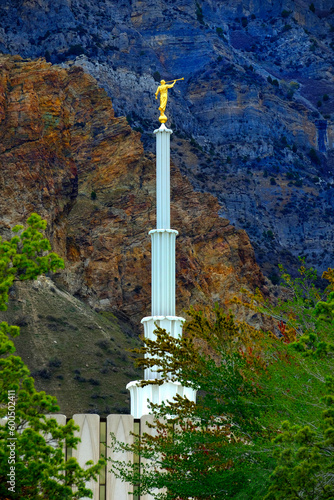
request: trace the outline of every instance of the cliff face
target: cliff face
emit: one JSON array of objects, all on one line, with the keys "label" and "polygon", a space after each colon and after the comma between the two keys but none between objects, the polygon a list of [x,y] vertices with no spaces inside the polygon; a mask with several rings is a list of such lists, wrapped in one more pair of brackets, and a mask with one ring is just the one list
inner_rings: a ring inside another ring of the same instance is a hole
[{"label": "cliff face", "polygon": [[45,57],[54,63],[80,66],[95,77],[112,99],[117,115],[126,115],[132,126],[143,133],[142,138],[145,151],[153,151],[154,143],[149,129],[158,112],[151,101],[160,78],[170,79],[183,76],[186,80],[176,85],[166,111],[177,139],[172,153],[174,162],[197,190],[216,195],[221,208],[220,213],[238,227],[246,229],[256,250],[257,258],[268,275],[275,275],[277,260],[290,265],[298,254],[307,256],[307,262],[323,269],[332,264],[333,244],[333,142],[334,138],[333,121],[334,104],[333,81],[334,12],[331,0],[320,0],[313,4],[307,0],[253,1],[198,1],[190,0],[153,2],[102,0],[48,0],[12,2],[5,0],[1,3],[0,50],[25,57]]},{"label": "cliff face", "polygon": [[[18,284],[12,290],[9,310],[1,315],[1,319],[20,326],[21,334],[15,343],[19,354],[28,365],[35,378],[37,388],[57,396],[61,411],[70,416],[75,412],[128,413],[129,400],[125,386],[129,381],[140,378],[141,374],[133,369],[125,350],[138,345],[141,318],[150,314],[151,291],[150,287],[151,263],[149,230],[155,227],[155,156],[144,152],[139,133],[132,130],[124,118],[115,118],[110,98],[91,76],[78,67],[63,69],[41,60],[23,60],[19,57],[0,56],[0,214],[0,235],[11,237],[9,227],[25,221],[33,210],[48,221],[48,235],[53,247],[65,260],[65,271],[48,278],[41,278],[37,282]],[[172,166],[172,226],[181,233],[177,240],[177,314],[184,315],[183,309],[193,305],[209,309],[216,302],[223,306],[243,287],[254,290],[258,286],[266,293],[265,281],[255,260],[253,248],[245,231],[236,229],[218,215],[220,205],[212,195],[197,193],[176,166]],[[177,138],[172,136],[172,148],[177,146]]]},{"label": "cliff face", "polygon": [[[110,100],[105,91],[99,88],[93,78],[77,67],[68,70],[53,66],[42,60],[30,61],[4,56],[0,58],[1,70],[1,152],[0,157],[2,189],[6,196],[0,200],[2,234],[12,225],[21,222],[34,210],[49,221],[49,235],[54,247],[66,260],[66,270],[57,276],[56,283],[97,309],[112,312],[137,328],[142,317],[150,314],[150,240],[147,232],[155,226],[155,160],[152,154],[144,154],[139,134],[130,128],[125,118],[115,118]],[[180,236],[177,241],[177,309],[179,314],[192,303],[206,307],[217,301],[223,304],[243,286],[253,289],[257,286],[264,287],[264,280],[255,260],[251,245],[245,232],[236,229],[218,215],[219,204],[213,196],[194,192],[191,185],[176,166],[172,168],[172,226],[178,229]]]}]

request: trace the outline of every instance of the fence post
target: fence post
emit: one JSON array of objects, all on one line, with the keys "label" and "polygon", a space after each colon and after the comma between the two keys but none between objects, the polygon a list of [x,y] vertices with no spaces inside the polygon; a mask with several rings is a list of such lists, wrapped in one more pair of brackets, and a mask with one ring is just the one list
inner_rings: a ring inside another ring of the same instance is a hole
[{"label": "fence post", "polygon": [[[81,441],[78,443],[77,448],[72,450],[72,456],[77,458],[79,465],[83,468],[85,468],[85,463],[89,460],[93,460],[94,464],[100,459],[100,419],[99,415],[91,414],[74,414],[73,419],[76,425],[80,426],[80,432],[75,434],[80,437]],[[93,491],[93,500],[99,500],[99,481],[94,481],[92,480],[87,483],[87,487]],[[89,500],[88,498],[84,500]]]},{"label": "fence post", "polygon": [[[133,443],[133,437],[130,432],[134,432],[134,418],[130,415],[108,415],[107,420],[107,457],[113,460],[128,461],[133,461],[133,454],[128,452],[125,453],[113,451],[110,447],[111,443],[110,433],[115,434],[117,440],[130,445]],[[110,463],[107,461],[106,500],[125,500],[133,498],[129,494],[133,492],[133,487],[128,483],[122,482],[121,479],[116,478],[112,472],[110,472]]]}]

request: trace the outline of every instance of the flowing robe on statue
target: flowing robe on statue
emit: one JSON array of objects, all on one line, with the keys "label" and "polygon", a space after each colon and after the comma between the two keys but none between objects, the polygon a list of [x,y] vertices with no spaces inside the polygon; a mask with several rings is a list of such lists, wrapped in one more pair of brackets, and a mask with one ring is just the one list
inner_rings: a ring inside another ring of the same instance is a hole
[{"label": "flowing robe on statue", "polygon": [[174,83],[169,85],[167,84],[160,85],[157,90],[156,95],[160,92],[160,104],[159,109],[162,115],[165,112],[167,103],[168,93],[168,89],[173,87],[174,85]]}]

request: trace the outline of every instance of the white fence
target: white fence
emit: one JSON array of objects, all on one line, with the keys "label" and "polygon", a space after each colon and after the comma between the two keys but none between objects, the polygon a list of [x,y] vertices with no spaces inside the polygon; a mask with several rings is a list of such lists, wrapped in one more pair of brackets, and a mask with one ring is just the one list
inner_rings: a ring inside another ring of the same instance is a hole
[{"label": "white fence", "polygon": [[[80,466],[84,468],[87,461],[92,460],[95,464],[101,456],[115,460],[128,461],[136,460],[136,458],[129,453],[114,452],[111,448],[111,432],[115,435],[117,440],[129,444],[133,442],[132,432],[138,434],[148,433],[152,431],[147,424],[153,422],[153,415],[148,415],[142,416],[141,419],[135,419],[130,415],[110,415],[105,418],[100,418],[100,416],[95,414],[76,414],[72,417],[76,425],[81,428],[76,434],[82,440],[78,444],[76,449],[69,448],[64,451],[66,458],[75,457],[79,461]],[[110,461],[107,460],[106,466],[101,471],[97,482],[92,481],[86,485],[93,491],[93,500],[153,500],[152,495],[146,495],[136,496],[128,493],[133,493],[133,488],[129,483],[125,483],[115,477],[110,471]],[[53,414],[49,416],[55,418],[60,425],[66,425],[66,416],[59,414]],[[0,418],[0,425],[5,425],[6,421]]]},{"label": "white fence", "polygon": [[[76,457],[82,468],[88,460],[93,460],[94,464],[102,455],[108,458],[125,461],[130,461],[135,459],[131,454],[118,453],[114,452],[110,447],[111,442],[110,433],[115,434],[117,440],[128,444],[132,443],[133,437],[130,432],[140,434],[150,432],[147,423],[152,423],[153,419],[152,415],[145,415],[139,420],[135,419],[130,415],[110,415],[104,419],[100,419],[99,415],[91,414],[75,414],[73,417],[74,423],[80,426],[79,436],[81,440],[76,449],[66,449],[67,457],[71,456]],[[128,494],[133,492],[132,486],[119,480],[109,471],[110,467],[109,460],[104,468],[101,472],[98,482],[93,481],[87,485],[93,492],[93,500],[153,500],[152,495],[133,496]],[[61,425],[66,424],[66,417],[63,415],[53,415]]]}]

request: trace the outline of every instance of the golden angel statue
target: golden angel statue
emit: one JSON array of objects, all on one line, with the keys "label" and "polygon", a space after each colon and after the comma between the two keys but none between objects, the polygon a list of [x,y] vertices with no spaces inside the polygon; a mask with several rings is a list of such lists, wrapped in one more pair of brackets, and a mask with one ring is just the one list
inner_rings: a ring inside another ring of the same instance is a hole
[{"label": "golden angel statue", "polygon": [[[161,84],[158,88],[155,94],[155,98],[157,99],[158,97],[159,92],[160,94],[160,107],[159,105],[160,114],[159,121],[164,124],[167,120],[167,116],[165,114],[168,96],[168,89],[173,87],[178,80],[184,80],[184,78],[180,78],[173,81],[172,82],[174,83],[168,82],[167,83],[163,80],[161,80]],[[170,83],[172,84],[167,84]]]}]

